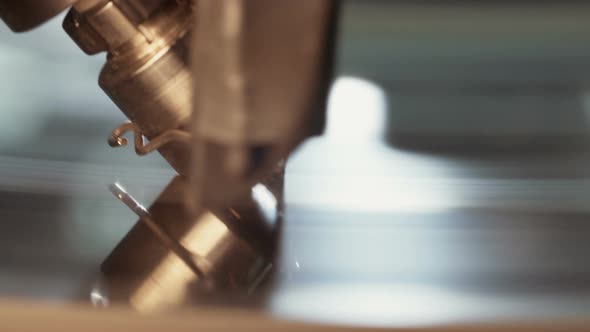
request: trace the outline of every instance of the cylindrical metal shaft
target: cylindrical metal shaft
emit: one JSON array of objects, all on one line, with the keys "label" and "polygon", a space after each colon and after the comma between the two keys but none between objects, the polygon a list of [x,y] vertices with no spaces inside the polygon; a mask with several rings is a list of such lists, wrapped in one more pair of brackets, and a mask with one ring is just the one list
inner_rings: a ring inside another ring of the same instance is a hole
[{"label": "cylindrical metal shaft", "polygon": [[[151,225],[145,222],[138,222],[113,251],[101,266],[109,293],[110,301],[128,303],[141,312],[169,309],[195,302],[199,293],[206,292],[208,288],[223,289],[247,289],[256,283],[273,261],[261,246],[267,239],[262,238],[254,239],[241,231],[241,216],[237,214],[207,212],[199,217],[193,217],[185,207],[183,195],[186,190],[187,182],[180,176],[173,180],[147,212],[142,209],[142,218],[148,215]],[[179,255],[176,248],[161,240],[160,233],[173,240],[194,258],[192,262],[201,273],[196,273],[184,255]],[[152,229],[158,228],[157,233]]]}]

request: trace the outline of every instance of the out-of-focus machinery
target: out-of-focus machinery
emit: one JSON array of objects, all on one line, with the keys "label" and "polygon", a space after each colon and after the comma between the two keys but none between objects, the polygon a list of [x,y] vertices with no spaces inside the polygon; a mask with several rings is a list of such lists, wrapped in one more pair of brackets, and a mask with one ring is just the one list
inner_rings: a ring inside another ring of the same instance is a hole
[{"label": "out-of-focus machinery", "polygon": [[[179,174],[149,209],[144,208],[118,183],[111,187],[112,192],[139,216],[140,220],[108,257],[102,267],[111,302],[129,302],[137,310],[148,311],[171,308],[199,300],[199,294],[229,290],[251,291],[267,278],[272,268],[280,216],[284,160],[302,140],[323,130],[324,108],[330,79],[336,12],[336,1],[216,0],[37,0],[17,1],[0,1],[0,16],[15,32],[29,30],[65,10],[69,10],[63,25],[65,30],[83,51],[90,55],[105,52],[108,58],[99,78],[99,85],[131,121],[116,128],[108,140],[113,147],[127,145],[126,133],[132,131],[136,154],[143,155],[157,150]],[[275,221],[263,217],[252,194],[253,190],[262,190],[275,197]]]}]

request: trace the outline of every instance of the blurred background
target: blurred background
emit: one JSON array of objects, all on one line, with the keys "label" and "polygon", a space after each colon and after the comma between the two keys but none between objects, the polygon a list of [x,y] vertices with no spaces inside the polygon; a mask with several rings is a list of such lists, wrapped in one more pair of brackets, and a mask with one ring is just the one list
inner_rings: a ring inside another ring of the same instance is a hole
[{"label": "blurred background", "polygon": [[155,154],[141,158],[136,157],[132,149],[111,149],[106,142],[109,132],[126,119],[97,85],[98,74],[105,61],[104,56],[86,57],[60,28],[64,16],[54,19],[40,28],[24,34],[13,34],[4,24],[0,28],[0,106],[2,110],[0,125],[0,186],[2,191],[0,201],[0,292],[7,296],[31,296],[52,299],[66,299],[79,296],[86,278],[91,278],[97,272],[100,263],[135,222],[136,216],[112,197],[106,186],[118,180],[133,187],[133,191],[145,202],[150,203],[173,176],[173,171],[159,155]]},{"label": "blurred background", "polygon": [[[454,322],[584,317],[590,315],[590,223],[590,147],[588,143],[590,55],[590,4],[578,1],[472,1],[421,1],[343,1],[336,78],[330,97],[326,134],[303,144],[287,165],[285,226],[275,287],[268,310],[282,317],[349,324],[414,325]],[[158,156],[137,157],[131,149],[110,149],[105,138],[125,118],[96,85],[104,56],[85,57],[61,29],[61,16],[33,32],[17,35],[0,26],[0,296],[27,297],[58,302],[87,301],[100,263],[137,219],[106,190],[107,185],[119,180],[142,202],[149,204],[173,176],[173,170]]]}]

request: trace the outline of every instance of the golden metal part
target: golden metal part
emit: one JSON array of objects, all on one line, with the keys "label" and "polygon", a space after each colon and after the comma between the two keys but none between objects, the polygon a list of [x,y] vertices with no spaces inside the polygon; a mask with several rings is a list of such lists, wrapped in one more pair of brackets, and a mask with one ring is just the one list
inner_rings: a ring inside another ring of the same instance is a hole
[{"label": "golden metal part", "polygon": [[121,125],[114,130],[108,140],[109,145],[112,147],[120,147],[128,145],[128,139],[122,136],[131,130],[134,134],[134,138],[135,150],[138,155],[146,155],[172,142],[180,142],[188,144],[190,143],[191,137],[190,133],[182,130],[169,130],[156,137],[149,141],[149,143],[145,144],[143,136],[144,136],[140,129],[134,124],[129,122]]},{"label": "golden metal part", "polygon": [[332,55],[336,23],[337,1],[329,0],[299,1],[287,0],[198,0],[196,4],[196,20],[193,38],[192,67],[195,81],[193,125],[193,202],[195,210],[218,207],[247,191],[261,178],[270,174],[279,161],[285,158],[303,140],[323,130],[326,97],[331,80]]},{"label": "golden metal part", "polygon": [[130,195],[122,188],[120,184],[112,184],[109,188],[113,194],[139,216],[141,221],[146,225],[161,242],[177,256],[199,277],[203,277],[203,274],[196,262],[196,257],[189,252],[181,245],[176,241],[163,229],[153,219],[150,213]]},{"label": "golden metal part", "polygon": [[[118,1],[99,1],[93,6],[85,6],[86,11],[71,10],[64,21],[64,27],[68,33],[85,52],[91,54],[105,51],[109,53],[108,60],[99,77],[99,84],[109,96],[138,129],[144,135],[152,142],[162,135],[168,140],[167,131],[177,134],[176,130],[188,130],[192,109],[192,79],[188,64],[188,55],[187,34],[190,30],[192,19],[192,7],[190,1],[157,0],[159,7],[144,1]],[[161,145],[159,151],[180,175],[188,175],[190,166],[190,145],[172,139],[167,144]]]},{"label": "golden metal part", "polygon": [[142,221],[138,222],[103,263],[102,268],[109,289],[110,299],[115,302],[126,302],[142,312],[166,309],[186,305],[198,300],[198,294],[214,286],[218,290],[229,289],[246,292],[260,281],[261,277],[271,264],[271,257],[261,248],[267,240],[259,233],[257,239],[242,231],[244,221],[225,212],[213,213],[209,212],[195,218],[185,209],[183,196],[187,189],[187,181],[180,177],[176,177],[150,208],[145,210],[118,186],[110,189],[135,212],[139,215]]}]

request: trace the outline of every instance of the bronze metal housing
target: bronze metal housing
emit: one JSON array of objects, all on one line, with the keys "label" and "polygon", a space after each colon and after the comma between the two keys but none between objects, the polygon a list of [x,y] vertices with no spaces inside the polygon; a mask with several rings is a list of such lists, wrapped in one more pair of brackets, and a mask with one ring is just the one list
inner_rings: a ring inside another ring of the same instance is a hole
[{"label": "bronze metal housing", "polygon": [[188,183],[180,177],[176,177],[150,208],[150,222],[155,223],[162,233],[175,240],[188,255],[179,254],[177,250],[160,240],[147,223],[139,222],[135,225],[104,262],[102,268],[109,290],[109,296],[111,301],[128,303],[141,312],[167,310],[193,303],[199,299],[198,295],[212,290],[237,289],[247,290],[257,285],[269,270],[272,262],[270,254],[263,244],[269,240],[263,236],[263,232],[257,232],[257,238],[252,237],[253,233],[242,232],[245,225],[240,214],[221,211],[217,213],[208,212],[198,217],[193,217],[184,205],[184,194]]},{"label": "bronze metal housing", "polygon": [[[76,43],[88,54],[94,54],[105,51],[110,55],[100,75],[99,84],[120,109],[141,131],[150,140],[170,130],[183,130],[189,127],[192,110],[192,76],[188,65],[189,41],[188,35],[192,22],[191,4],[187,1],[168,1],[156,10],[144,11],[143,16],[138,16],[135,10],[131,10],[129,4],[123,1],[105,1],[83,12],[72,9],[64,21],[64,28]],[[179,174],[188,176],[190,163],[190,148],[187,144],[171,142],[158,150]]]},{"label": "bronze metal housing", "polygon": [[195,210],[225,205],[246,192],[261,178],[269,174],[278,162],[283,159],[304,140],[323,131],[328,89],[332,79],[333,55],[338,7],[338,1],[326,0],[301,1],[283,0],[198,0],[196,25],[194,32],[192,62],[194,83],[193,144],[193,185]]}]

